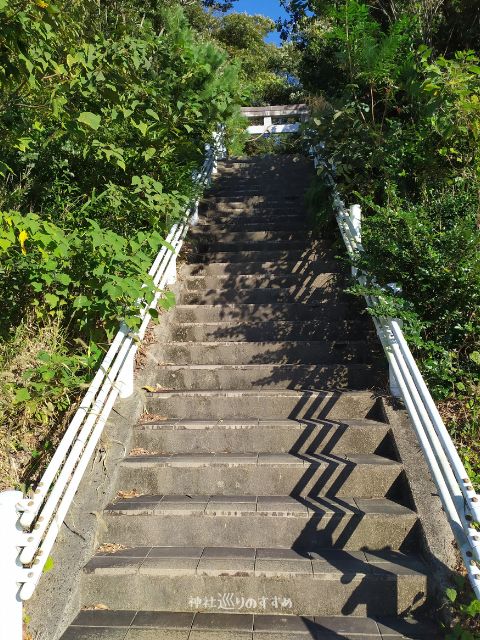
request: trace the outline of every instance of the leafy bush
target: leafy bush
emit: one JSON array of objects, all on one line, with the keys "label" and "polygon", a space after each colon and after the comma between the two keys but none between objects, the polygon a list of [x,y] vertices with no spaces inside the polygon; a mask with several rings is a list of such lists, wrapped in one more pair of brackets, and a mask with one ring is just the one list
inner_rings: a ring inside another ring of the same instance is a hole
[{"label": "leafy bush", "polygon": [[[58,423],[101,356],[102,348],[124,319],[133,330],[139,325],[137,300],[151,301],[156,291],[146,274],[171,225],[183,215],[190,201],[198,195],[191,174],[201,164],[204,148],[218,122],[227,122],[234,115],[239,94],[238,69],[218,46],[190,28],[180,8],[155,1],[119,0],[100,4],[95,0],[46,1],[5,0],[0,2],[0,290],[3,313],[0,323],[0,347],[5,355],[7,370],[13,353],[22,352],[19,336],[28,329],[31,358],[20,358],[15,366],[17,372],[5,385],[7,397],[13,399],[14,411],[4,410],[4,425],[11,465],[15,465],[16,436],[15,416],[23,415],[25,433],[52,419]],[[18,474],[2,470],[3,482],[7,478],[27,479],[30,467],[20,454]],[[35,330],[60,344],[35,345]],[[47,411],[43,398],[53,407]]]},{"label": "leafy bush", "polygon": [[[305,31],[305,52],[311,47],[323,47],[338,74],[316,87],[321,97],[311,100],[316,115],[310,125],[315,129],[314,142],[323,142],[325,157],[334,169],[336,181],[346,200],[359,199],[364,203],[365,218],[363,236],[366,249],[362,265],[379,283],[398,282],[422,325],[423,343],[440,352],[439,360],[423,362],[440,397],[445,397],[454,390],[455,368],[463,368],[477,385],[478,308],[480,276],[478,219],[480,182],[478,144],[480,129],[480,69],[478,56],[471,52],[458,52],[450,59],[434,55],[431,49],[415,46],[419,30],[409,28],[415,25],[415,16],[403,15],[385,27],[373,18],[369,6],[357,0],[346,0],[341,5],[327,6],[324,23],[313,22],[313,31]],[[310,52],[304,61],[303,72],[308,78],[311,61]],[[325,185],[314,189],[326,197]],[[450,361],[447,367],[439,364],[441,360]]]}]

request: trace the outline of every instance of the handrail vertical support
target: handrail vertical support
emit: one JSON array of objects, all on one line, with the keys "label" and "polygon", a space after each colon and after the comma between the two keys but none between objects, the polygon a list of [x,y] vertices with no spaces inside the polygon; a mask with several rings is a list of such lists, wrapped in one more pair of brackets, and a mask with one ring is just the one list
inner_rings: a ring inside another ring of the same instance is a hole
[{"label": "handrail vertical support", "polygon": [[[358,246],[361,242],[361,231],[362,215],[361,206],[358,204],[354,204],[349,207],[349,217],[355,232],[354,239]],[[358,268],[352,264],[351,271],[352,277],[356,278],[358,274]]]},{"label": "handrail vertical support", "polygon": [[[401,398],[403,397],[399,383],[393,369],[392,364],[389,363],[389,386],[391,395],[396,398]],[[400,319],[395,319],[401,330],[403,327],[403,321]],[[391,340],[395,340],[393,336],[391,336]]]},{"label": "handrail vertical support", "polygon": [[213,160],[212,170],[211,175],[218,175],[218,152],[221,136],[222,135],[220,131],[216,131],[213,135],[213,156],[212,160]]},{"label": "handrail vertical support", "polygon": [[177,268],[176,264],[177,260],[177,254],[175,250],[173,256],[170,260],[168,267],[166,283],[167,286],[171,286],[175,284],[177,280]]},{"label": "handrail vertical support", "polygon": [[126,358],[118,379],[120,389],[119,392],[119,398],[124,399],[131,397],[134,392],[134,376],[135,358],[137,350],[137,346],[133,344],[130,349]]},{"label": "handrail vertical support", "polygon": [[190,226],[197,226],[199,222],[199,200],[196,200],[193,207],[192,206],[192,211],[189,223],[190,223]]},{"label": "handrail vertical support", "polygon": [[350,216],[354,229],[355,227],[356,235],[355,240],[359,243],[361,243],[361,232],[362,212],[360,204],[354,204],[349,207]]},{"label": "handrail vertical support", "polygon": [[0,492],[0,521],[2,525],[2,552],[0,556],[0,570],[2,578],[0,582],[0,600],[2,604],[2,636],[11,640],[22,640],[23,632],[23,608],[20,596],[20,585],[18,581],[22,570],[22,565],[19,559],[19,540],[22,530],[19,523],[20,514],[17,509],[17,505],[23,498],[23,493],[12,490]]},{"label": "handrail vertical support", "polygon": [[391,364],[389,364],[389,386],[392,397],[398,398],[402,398],[401,390],[399,384],[395,375]]}]

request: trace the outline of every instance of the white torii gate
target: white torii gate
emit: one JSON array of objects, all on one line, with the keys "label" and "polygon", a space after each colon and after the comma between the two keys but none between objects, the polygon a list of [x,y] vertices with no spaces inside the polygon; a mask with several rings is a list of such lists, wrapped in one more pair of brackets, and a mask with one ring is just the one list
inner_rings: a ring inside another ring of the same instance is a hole
[{"label": "white torii gate", "polygon": [[[241,109],[242,116],[252,120],[257,120],[263,118],[263,124],[251,124],[247,129],[248,134],[260,134],[295,133],[299,131],[301,123],[307,120],[310,112],[307,104],[297,104],[293,105],[274,106],[252,107],[245,107]],[[291,123],[274,122],[274,121],[289,119],[295,117],[298,121]]]}]

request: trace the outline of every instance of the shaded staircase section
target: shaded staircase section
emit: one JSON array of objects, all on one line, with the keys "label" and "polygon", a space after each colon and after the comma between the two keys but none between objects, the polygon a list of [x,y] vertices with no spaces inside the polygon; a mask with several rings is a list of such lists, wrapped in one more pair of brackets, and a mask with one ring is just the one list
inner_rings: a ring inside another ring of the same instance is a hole
[{"label": "shaded staircase section", "polygon": [[[217,180],[202,204],[200,224],[190,232],[186,263],[181,268],[175,309],[164,316],[151,346],[158,365],[158,391],[146,393],[147,419],[134,427],[134,449],[120,465],[116,499],[104,509],[101,537],[105,543],[84,568],[81,589],[83,609],[63,636],[63,640],[242,640],[436,638],[435,627],[422,616],[428,608],[429,576],[420,554],[419,527],[393,437],[374,388],[384,382],[384,366],[368,320],[358,301],[342,292],[347,277],[331,240],[314,237],[307,224],[303,196],[313,173],[307,160],[288,156],[266,157],[223,161]],[[94,609],[98,602],[109,609]]]}]

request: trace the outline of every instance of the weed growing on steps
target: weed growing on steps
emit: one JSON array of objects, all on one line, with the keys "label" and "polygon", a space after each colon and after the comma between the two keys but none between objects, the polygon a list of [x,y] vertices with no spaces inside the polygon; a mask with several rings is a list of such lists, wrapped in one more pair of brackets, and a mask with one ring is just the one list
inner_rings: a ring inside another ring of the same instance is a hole
[{"label": "weed growing on steps", "polygon": [[471,597],[471,590],[467,578],[463,575],[459,574],[455,576],[455,585],[447,589],[445,593],[447,605],[451,622],[449,629],[445,629],[445,640],[479,640],[480,636],[478,623],[480,614],[480,600]]}]

